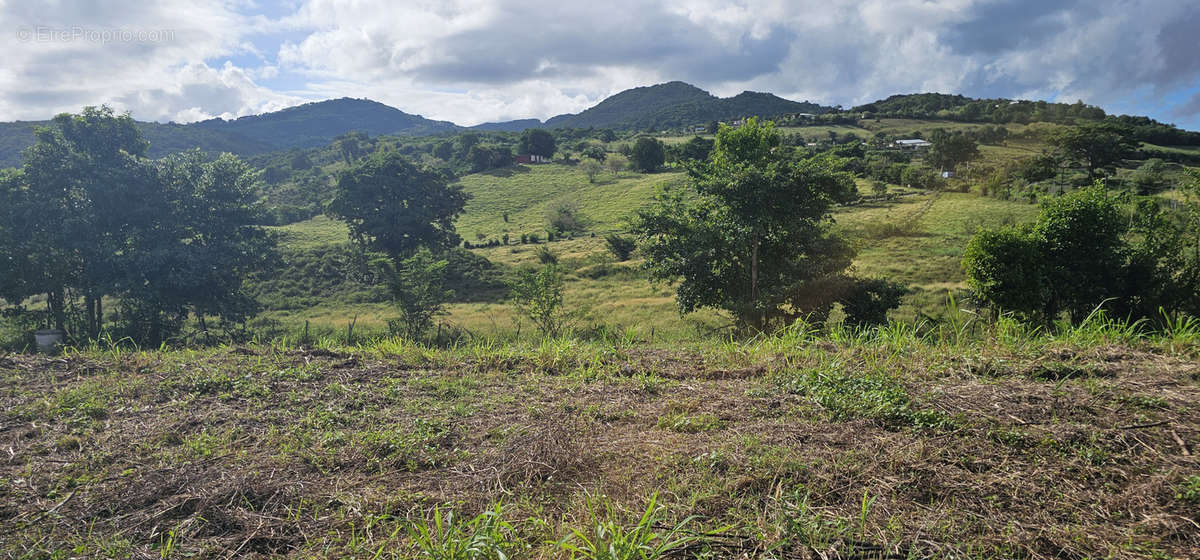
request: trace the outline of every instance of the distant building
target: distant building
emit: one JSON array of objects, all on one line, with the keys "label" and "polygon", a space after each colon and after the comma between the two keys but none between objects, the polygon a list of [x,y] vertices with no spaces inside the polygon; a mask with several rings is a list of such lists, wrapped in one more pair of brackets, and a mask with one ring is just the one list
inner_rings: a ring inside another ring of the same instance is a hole
[{"label": "distant building", "polygon": [[895,148],[915,150],[928,148],[932,146],[931,142],[921,139],[902,139],[896,140],[893,144]]},{"label": "distant building", "polygon": [[708,128],[704,125],[695,125],[689,128],[690,132],[697,134],[706,133]]},{"label": "distant building", "polygon": [[539,155],[531,154],[522,154],[516,156],[516,163],[521,164],[528,164],[551,163],[551,158]]}]

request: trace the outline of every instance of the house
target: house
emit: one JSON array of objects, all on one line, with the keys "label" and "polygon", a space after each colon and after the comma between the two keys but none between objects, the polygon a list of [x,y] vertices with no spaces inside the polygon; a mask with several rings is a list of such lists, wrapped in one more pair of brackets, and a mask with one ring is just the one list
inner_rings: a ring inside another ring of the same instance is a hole
[{"label": "house", "polygon": [[691,127],[690,126],[689,131],[696,134],[701,134],[707,132],[707,126],[703,125],[695,125]]},{"label": "house", "polygon": [[522,154],[516,156],[516,164],[528,164],[551,163],[551,158],[534,154]]},{"label": "house", "polygon": [[921,139],[901,139],[894,142],[893,146],[900,149],[906,149],[913,150],[926,149],[932,146],[931,142]]}]

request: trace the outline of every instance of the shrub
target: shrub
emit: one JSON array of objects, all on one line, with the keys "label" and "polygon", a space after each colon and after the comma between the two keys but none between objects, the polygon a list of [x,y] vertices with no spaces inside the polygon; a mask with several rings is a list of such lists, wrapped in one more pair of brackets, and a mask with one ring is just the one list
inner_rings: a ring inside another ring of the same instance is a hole
[{"label": "shrub", "polygon": [[511,295],[513,303],[519,313],[529,318],[545,335],[553,337],[561,333],[564,323],[563,297],[565,278],[557,264],[547,264],[539,269],[524,268],[518,273],[518,277],[511,285]]},{"label": "shrub", "polygon": [[546,218],[550,226],[550,230],[558,233],[573,232],[581,232],[585,230],[589,222],[580,212],[577,204],[569,201],[564,201],[556,204],[547,212]]}]

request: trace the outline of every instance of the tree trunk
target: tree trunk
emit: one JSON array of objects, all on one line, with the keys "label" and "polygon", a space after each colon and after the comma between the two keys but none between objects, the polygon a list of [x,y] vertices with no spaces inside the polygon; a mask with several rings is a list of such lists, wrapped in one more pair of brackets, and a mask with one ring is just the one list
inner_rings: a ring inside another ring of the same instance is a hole
[{"label": "tree trunk", "polygon": [[47,307],[54,321],[54,328],[61,330],[65,330],[65,320],[63,312],[63,295],[60,289],[47,293]]},{"label": "tree trunk", "polygon": [[759,305],[758,273],[760,240],[756,237],[753,242],[752,249],[751,274],[751,291],[752,303],[754,311],[754,321],[755,327],[760,333],[763,329],[763,321],[762,312]]},{"label": "tree trunk", "polygon": [[84,296],[85,315],[87,324],[88,337],[94,339],[98,336],[100,327],[99,318],[99,299],[90,293]]}]

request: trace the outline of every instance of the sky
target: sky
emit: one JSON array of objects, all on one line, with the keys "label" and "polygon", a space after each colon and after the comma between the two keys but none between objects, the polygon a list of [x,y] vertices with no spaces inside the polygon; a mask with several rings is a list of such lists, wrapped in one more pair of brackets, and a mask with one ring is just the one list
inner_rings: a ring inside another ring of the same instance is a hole
[{"label": "sky", "polygon": [[578,112],[624,89],[681,79],[724,98],[745,90],[770,92],[785,98],[848,107],[899,93],[934,92],[1094,104],[1112,113],[1144,115],[1200,131],[1200,2],[1189,0],[700,0],[640,1],[428,0],[283,0],[279,1],[137,0],[59,1],[0,0],[0,121],[43,119],[88,105],[108,104],[141,120],[186,122],[257,114],[311,101],[342,97],[369,98],[414,114],[464,125]]}]

